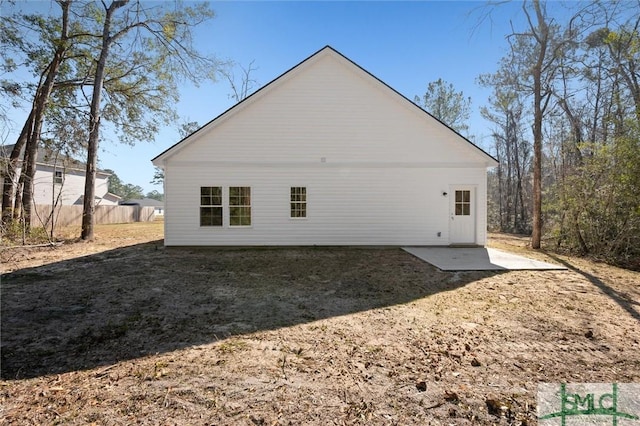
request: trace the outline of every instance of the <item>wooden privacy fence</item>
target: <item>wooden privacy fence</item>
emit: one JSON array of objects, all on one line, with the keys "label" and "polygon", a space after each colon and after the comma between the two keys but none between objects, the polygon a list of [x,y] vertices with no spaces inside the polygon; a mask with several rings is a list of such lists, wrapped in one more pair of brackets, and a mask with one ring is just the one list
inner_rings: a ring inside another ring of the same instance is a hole
[{"label": "wooden privacy fence", "polygon": [[[155,217],[154,212],[154,207],[150,206],[143,207],[136,205],[129,205],[125,206],[115,205],[101,205],[96,207],[94,218],[94,224],[104,224],[142,222],[153,221]],[[55,208],[54,219],[56,229],[57,228],[82,224],[83,205],[60,205]],[[52,205],[36,205],[36,214],[32,216],[31,223],[34,227],[43,225],[50,226]]]}]

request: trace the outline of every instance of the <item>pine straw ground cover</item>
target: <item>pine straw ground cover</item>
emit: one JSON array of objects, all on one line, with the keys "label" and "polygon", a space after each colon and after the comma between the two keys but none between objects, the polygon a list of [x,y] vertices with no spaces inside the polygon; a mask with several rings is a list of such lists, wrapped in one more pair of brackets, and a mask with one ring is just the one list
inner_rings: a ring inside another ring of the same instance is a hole
[{"label": "pine straw ground cover", "polygon": [[[449,273],[440,271],[398,249],[316,248],[238,249],[163,248],[161,223],[99,226],[95,243],[68,242],[56,248],[2,249],[2,379],[0,393],[2,424],[190,425],[381,424],[536,424],[536,393],[538,382],[640,382],[640,274],[580,259],[528,253],[540,260],[565,263],[569,271],[535,271]],[[528,252],[522,239],[511,236],[494,236],[493,244],[522,253]]]}]

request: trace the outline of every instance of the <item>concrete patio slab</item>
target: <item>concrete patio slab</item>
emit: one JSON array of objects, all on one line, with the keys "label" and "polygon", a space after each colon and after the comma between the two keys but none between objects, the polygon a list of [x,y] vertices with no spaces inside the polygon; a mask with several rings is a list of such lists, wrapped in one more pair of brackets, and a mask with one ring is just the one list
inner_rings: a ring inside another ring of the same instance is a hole
[{"label": "concrete patio slab", "polygon": [[448,247],[404,247],[403,250],[431,264],[444,271],[472,271],[485,270],[489,271],[506,270],[567,270],[562,266],[534,260],[521,256],[491,248],[486,248],[476,247],[470,248]]}]

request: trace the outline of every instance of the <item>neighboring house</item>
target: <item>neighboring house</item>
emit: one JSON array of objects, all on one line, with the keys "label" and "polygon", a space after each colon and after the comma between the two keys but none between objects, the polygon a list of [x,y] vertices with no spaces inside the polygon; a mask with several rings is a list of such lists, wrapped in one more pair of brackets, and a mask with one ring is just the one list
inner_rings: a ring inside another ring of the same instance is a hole
[{"label": "neighboring house", "polygon": [[461,244],[484,245],[486,241],[487,169],[498,165],[495,159],[328,45],[153,159],[153,164],[164,169],[165,219],[165,245],[442,245]]},{"label": "neighboring house", "polygon": [[[37,153],[36,168],[34,179],[34,203],[40,205],[81,205],[83,201],[86,165],[74,159],[46,148],[40,148]],[[97,170],[96,174],[95,191],[96,205],[117,205],[121,198],[108,192],[108,179],[111,174],[101,170]],[[4,159],[8,159],[13,148],[13,145],[0,146],[0,156]],[[6,171],[2,170],[3,177]],[[16,178],[19,177],[20,169]]]},{"label": "neighboring house", "polygon": [[133,199],[122,201],[120,201],[119,205],[138,205],[142,207],[154,207],[154,214],[157,216],[164,216],[164,202],[160,201],[150,198],[144,198],[142,199]]}]

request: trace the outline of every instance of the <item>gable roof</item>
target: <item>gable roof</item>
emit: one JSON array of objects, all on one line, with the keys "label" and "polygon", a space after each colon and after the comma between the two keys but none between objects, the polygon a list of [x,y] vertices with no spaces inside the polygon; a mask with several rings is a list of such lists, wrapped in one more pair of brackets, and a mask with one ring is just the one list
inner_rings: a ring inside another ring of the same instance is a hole
[{"label": "gable roof", "polygon": [[214,126],[220,121],[230,116],[240,109],[245,105],[255,101],[266,94],[267,89],[286,77],[316,57],[323,54],[329,54],[339,58],[359,70],[367,76],[383,86],[392,93],[411,105],[422,113],[439,123],[478,151],[494,166],[499,162],[492,156],[455,130],[413,102],[383,81],[332,47],[327,45],[277,77],[246,98],[237,103],[201,127],[156,156],[151,161],[157,166],[164,160],[172,155],[188,144],[192,137],[207,128]]},{"label": "gable roof", "polygon": [[[54,167],[63,165],[65,169],[76,170],[83,172],[86,170],[86,163],[79,161],[74,158],[55,150],[45,147],[38,147],[36,158],[36,164]],[[10,156],[15,144],[0,145],[0,158],[8,159]],[[101,169],[96,169],[96,172],[102,175],[111,176],[111,173]],[[20,157],[24,156],[24,146]]]}]

